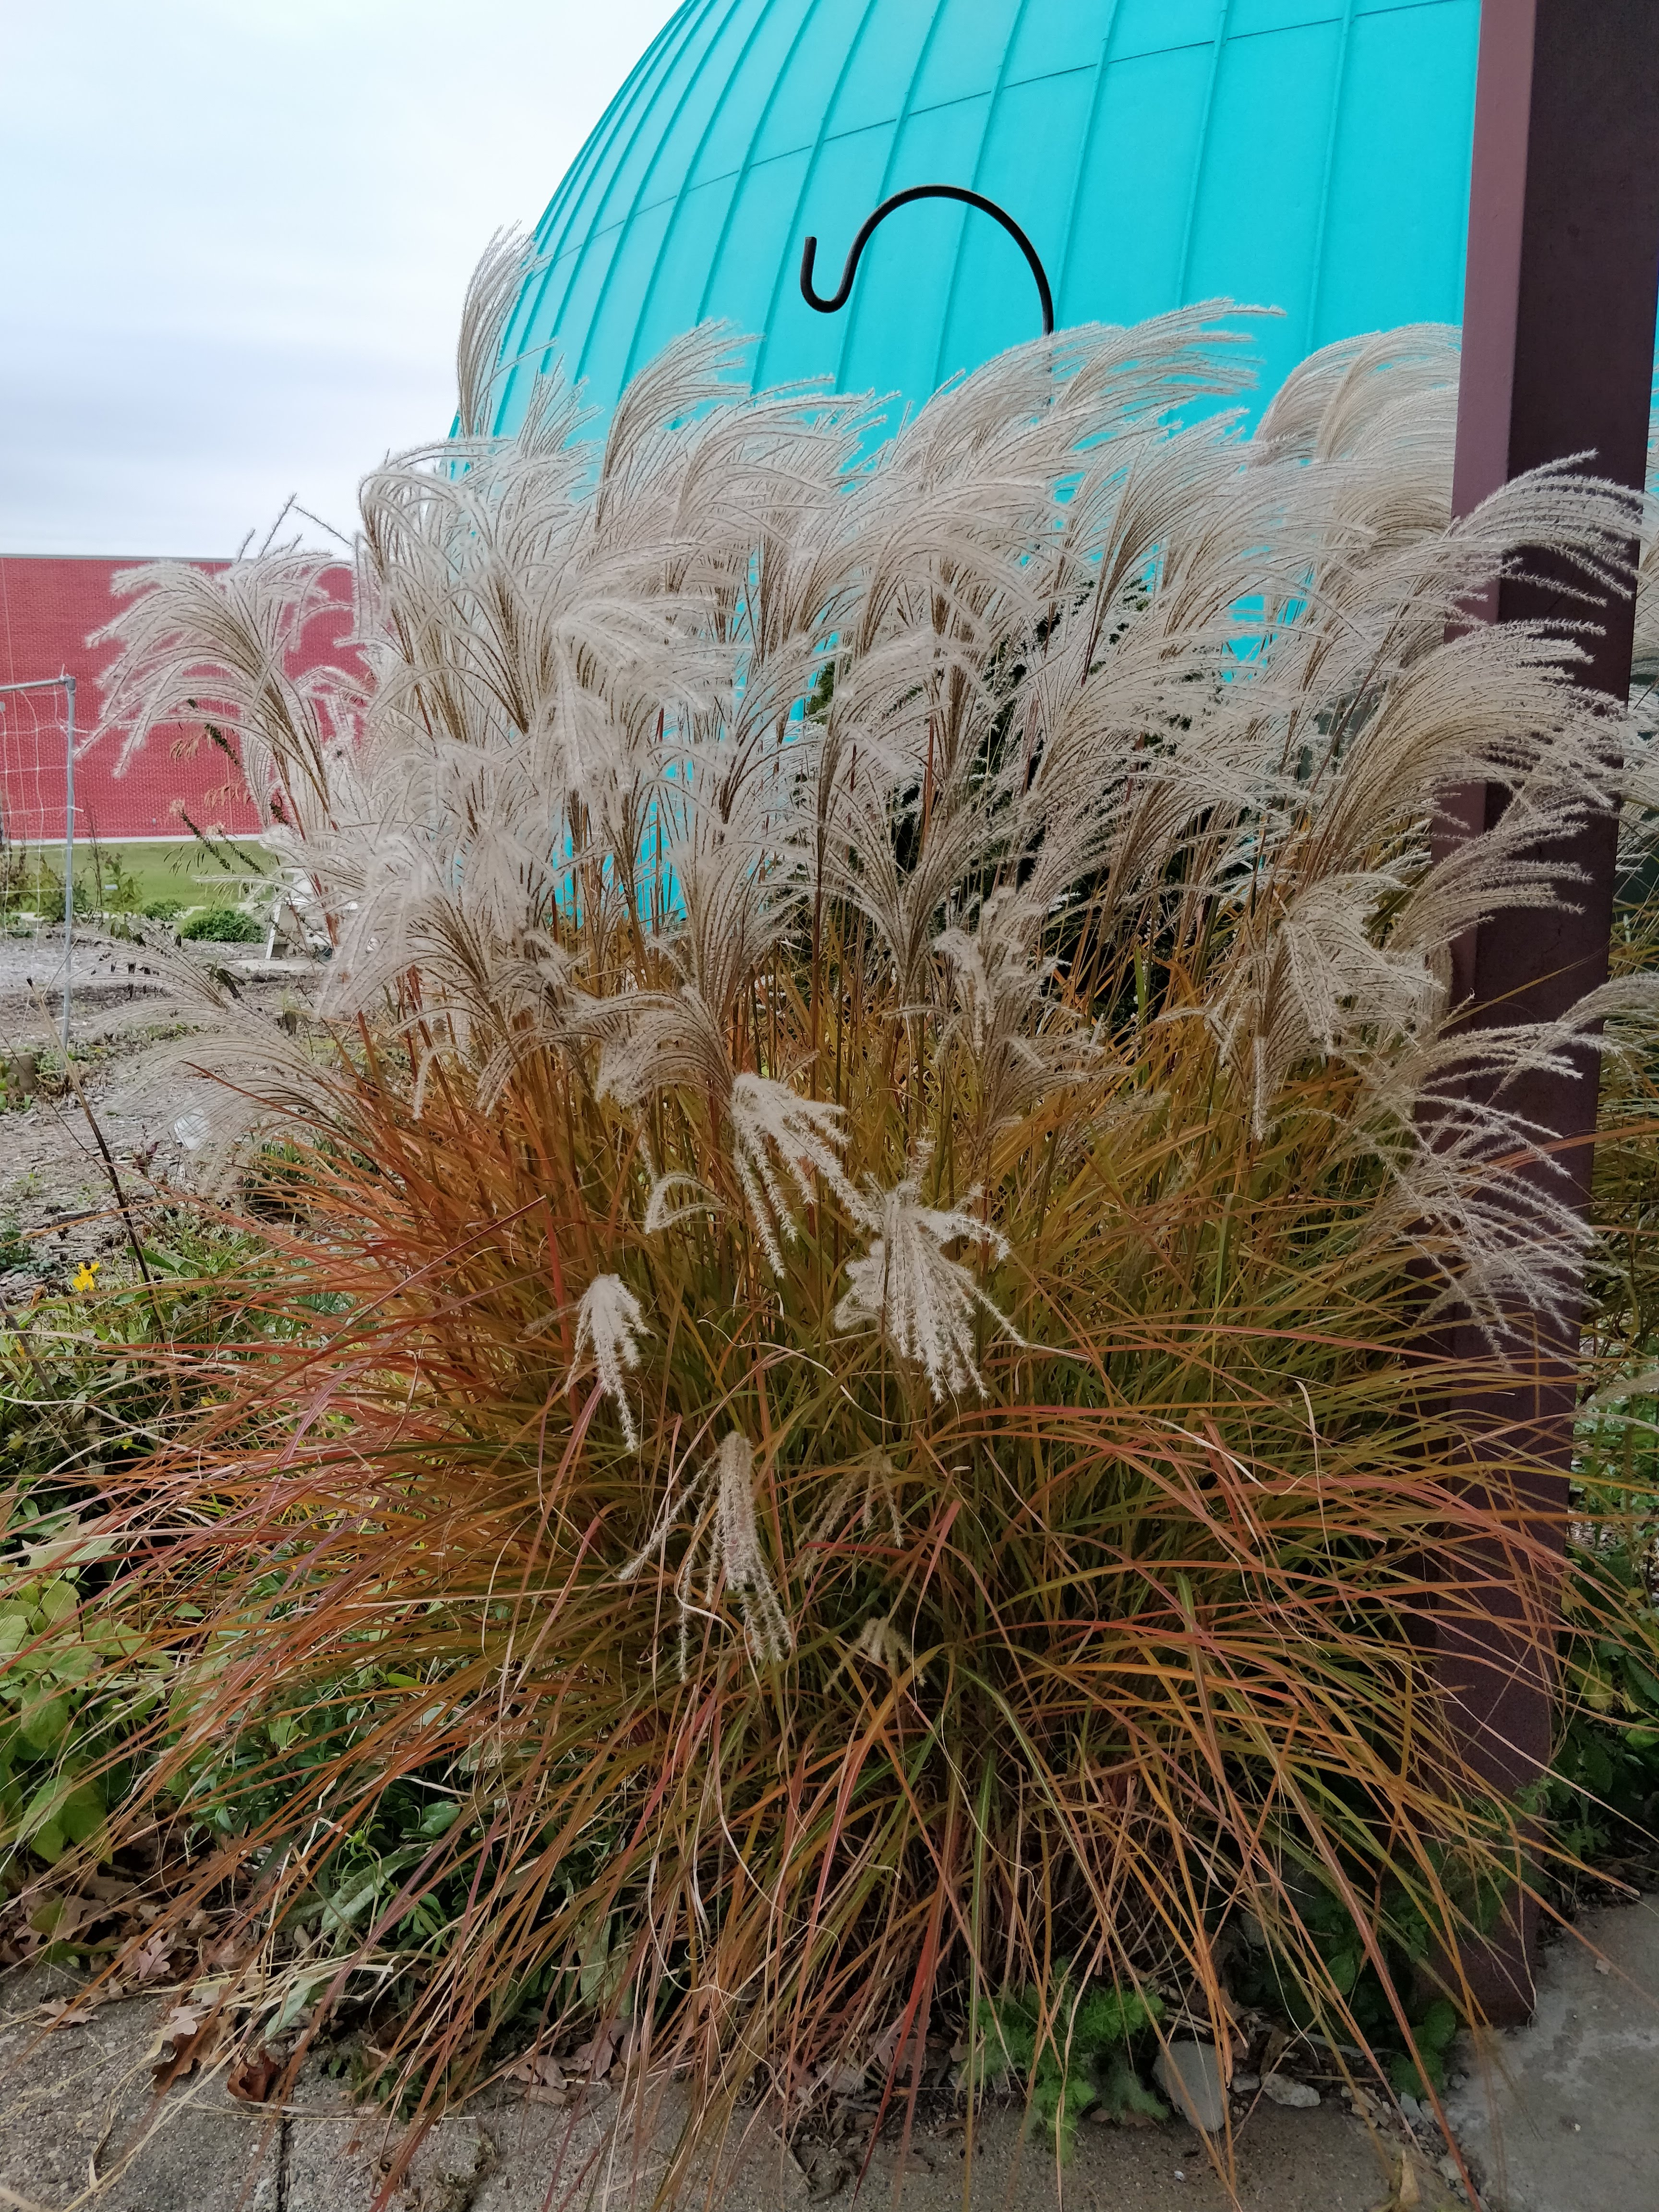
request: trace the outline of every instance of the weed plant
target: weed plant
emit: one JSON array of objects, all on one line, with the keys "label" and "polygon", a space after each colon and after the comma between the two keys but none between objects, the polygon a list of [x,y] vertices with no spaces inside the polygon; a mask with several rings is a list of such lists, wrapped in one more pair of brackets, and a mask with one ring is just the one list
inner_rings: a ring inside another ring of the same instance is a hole
[{"label": "weed plant", "polygon": [[[177,1686],[119,1834],[185,1805],[213,1845],[177,1911],[239,1881],[267,1959],[295,1956],[313,2026],[396,1956],[375,2033],[392,2083],[425,2115],[523,2046],[625,2029],[635,2081],[689,2077],[702,2130],[761,2081],[797,2110],[838,2067],[990,2021],[1060,2140],[1075,2112],[1066,2038],[1087,2012],[1101,2061],[1190,2024],[1231,2052],[1229,1978],[1248,1952],[1337,2040],[1395,2049],[1431,2083],[1443,2005],[1472,2015],[1468,1949],[1540,1875],[1523,1802],[1495,1800],[1443,1706],[1432,1649],[1518,1580],[1530,1635],[1553,1644],[1559,1539],[1508,1502],[1514,1456],[1447,1411],[1496,1376],[1516,1304],[1565,1324],[1589,1235],[1490,1078],[1630,1044],[1650,998],[1639,962],[1557,1030],[1459,1026],[1449,949],[1480,917],[1560,896],[1547,848],[1623,788],[1633,739],[1620,709],[1573,684],[1571,625],[1623,574],[1632,502],[1559,469],[1522,478],[1455,526],[1447,502],[1456,363],[1442,331],[1345,343],[1302,365],[1252,433],[1181,410],[1240,388],[1243,358],[1197,311],[1015,351],[942,394],[871,458],[864,403],[734,392],[720,333],[683,340],[636,380],[599,442],[557,378],[541,379],[512,438],[482,431],[521,261],[503,248],[481,270],[463,338],[459,436],[368,480],[357,575],[361,665],[285,678],[284,649],[325,606],[319,558],[276,548],[214,574],[166,565],[130,577],[112,715],[132,743],[203,700],[240,749],[282,865],[308,881],[331,942],[319,1036],[257,1018],[197,974],[221,1028],[180,1048],[272,1141],[254,1191],[270,1257],[247,1301],[266,1320],[179,1439],[104,1490],[122,1620]],[[1470,623],[1471,598],[1546,551],[1580,581],[1558,627]],[[1431,850],[1440,793],[1476,781],[1508,796],[1494,827]],[[1425,1330],[1448,1310],[1486,1322],[1494,1350],[1480,1373],[1436,1364]]]},{"label": "weed plant", "polygon": [[150,1280],[98,1290],[98,1268],[82,1267],[79,1293],[38,1297],[0,1319],[0,1486],[9,1573],[0,1604],[0,1878],[11,1893],[31,1887],[31,1862],[54,1867],[72,1845],[108,1856],[107,1816],[150,1759],[143,1731],[173,1689],[171,1667],[146,1654],[143,1634],[119,1617],[120,1544],[96,1522],[106,1491],[148,1463],[180,1419],[175,1362],[188,1346],[188,1370],[197,1392],[246,1329],[242,1307],[227,1285],[244,1286],[258,1253],[246,1236],[202,1229],[191,1214],[150,1223],[143,1245]]},{"label": "weed plant", "polygon": [[1012,2075],[1027,2089],[1030,2125],[1048,2137],[1063,2162],[1074,2147],[1077,2120],[1093,2106],[1103,2106],[1112,2119],[1162,2120],[1170,2117],[1167,2106],[1144,2086],[1129,2054],[1137,2038],[1145,2043],[1164,2009],[1160,1999],[1098,1986],[1083,1996],[1071,1984],[1068,1961],[1055,1961],[1051,1990],[1027,1987],[981,2001],[975,2026],[984,2049],[983,2074],[988,2082]]}]

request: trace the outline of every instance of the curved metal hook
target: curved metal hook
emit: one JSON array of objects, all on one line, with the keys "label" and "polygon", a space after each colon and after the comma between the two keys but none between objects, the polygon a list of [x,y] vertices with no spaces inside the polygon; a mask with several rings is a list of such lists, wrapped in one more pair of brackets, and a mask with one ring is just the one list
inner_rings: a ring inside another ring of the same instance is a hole
[{"label": "curved metal hook", "polygon": [[805,238],[800,267],[800,289],[806,304],[822,313],[839,312],[848,299],[861,254],[873,233],[888,215],[909,202],[932,198],[954,199],[987,214],[1000,224],[1019,246],[1036,283],[1041,303],[1043,336],[1051,336],[1054,329],[1053,298],[1046,273],[1037,252],[1022,228],[998,204],[969,189],[948,184],[927,184],[904,189],[880,203],[860,228],[848,252],[837,292],[827,299],[816,293],[813,282],[817,240],[815,235]]}]

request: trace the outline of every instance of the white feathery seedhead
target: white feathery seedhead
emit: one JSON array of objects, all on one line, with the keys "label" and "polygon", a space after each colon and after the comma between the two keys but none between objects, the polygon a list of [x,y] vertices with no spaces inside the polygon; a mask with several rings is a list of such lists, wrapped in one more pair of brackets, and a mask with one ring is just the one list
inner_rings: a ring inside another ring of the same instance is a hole
[{"label": "white feathery seedhead", "polygon": [[914,1655],[908,1641],[889,1613],[873,1615],[865,1622],[854,1648],[854,1655],[884,1670],[896,1679],[914,1665]]},{"label": "white feathery seedhead", "polygon": [[984,1385],[973,1358],[973,1320],[976,1310],[987,1313],[1015,1344],[1025,1341],[980,1288],[967,1268],[947,1256],[943,1247],[957,1239],[969,1240],[1006,1257],[1007,1241],[989,1224],[963,1211],[934,1209],[921,1203],[919,1173],[878,1194],[878,1233],[866,1255],[848,1264],[848,1289],[834,1311],[835,1326],[845,1331],[875,1325],[898,1354],[921,1365],[936,1401],[969,1384],[983,1395]]},{"label": "white feathery seedhead", "polygon": [[602,1014],[609,1031],[604,1042],[596,1077],[596,1091],[600,1097],[611,1097],[624,1108],[638,1107],[676,1085],[692,1086],[724,1097],[732,1081],[730,1066],[720,1024],[700,993],[688,985],[674,994],[623,993],[603,1003]]},{"label": "white feathery seedhead", "polygon": [[832,1103],[801,1098],[785,1084],[745,1073],[735,1077],[727,1106],[732,1123],[733,1162],[756,1230],[776,1274],[784,1272],[781,1243],[795,1235],[794,1206],[782,1179],[786,1175],[803,1200],[810,1202],[814,1194],[813,1176],[817,1174],[852,1209],[863,1210],[842,1170],[839,1155],[846,1138],[840,1125],[845,1109]]},{"label": "white feathery seedhead", "polygon": [[[679,1220],[696,1213],[719,1211],[718,1201],[696,1177],[687,1173],[673,1172],[652,1178],[641,1225],[646,1234],[657,1235]],[[688,1194],[682,1198],[676,1194],[682,1192]]]},{"label": "white feathery seedhead", "polygon": [[[1451,946],[1480,916],[1574,895],[1552,854],[1608,794],[1621,732],[1605,697],[1572,682],[1560,624],[1468,624],[1471,596],[1545,553],[1566,564],[1565,612],[1628,576],[1632,495],[1552,464],[1449,523],[1457,369],[1449,334],[1421,330],[1343,341],[1301,364],[1244,441],[1224,415],[1167,429],[1172,398],[1245,388],[1206,307],[1006,354],[928,403],[869,468],[866,408],[785,392],[727,404],[724,334],[682,337],[629,386],[601,447],[574,435],[581,402],[557,374],[535,380],[515,436],[486,438],[522,249],[499,244],[470,292],[460,346],[460,447],[404,455],[366,480],[352,649],[335,668],[287,676],[313,619],[335,615],[331,557],[273,543],[215,577],[177,562],[125,574],[103,719],[131,747],[207,714],[230,735],[278,847],[336,939],[322,1008],[343,1026],[401,1005],[419,1048],[413,1090],[459,1068],[481,1113],[532,1067],[635,1109],[678,1088],[730,1114],[735,1180],[775,1266],[809,1191],[830,1188],[867,1240],[836,1313],[922,1364],[935,1394],[976,1379],[970,1325],[993,1309],[944,1247],[986,1226],[921,1206],[915,1184],[849,1205],[834,1109],[735,1072],[746,1009],[798,966],[805,913],[848,901],[878,989],[872,1016],[913,1024],[919,1085],[945,1037],[964,1039],[977,1093],[975,1142],[1098,1064],[1070,992],[1048,989],[1048,918],[1068,913],[1125,957],[1170,924],[1176,943],[1206,945],[1190,987],[1262,1134],[1287,1080],[1309,1055],[1346,1055],[1361,1079],[1351,1140],[1400,1183],[1376,1230],[1440,1255],[1448,1294],[1501,1321],[1504,1303],[1567,1299],[1584,1231],[1567,1200],[1531,1173],[1542,1141],[1437,1062]],[[147,1083],[186,1064],[222,1077],[210,1132],[185,1115],[178,1140],[220,1136],[233,1103],[334,1112],[331,1066],[236,1010],[181,958],[174,984],[210,997],[214,1028],[165,1048]],[[636,1350],[637,1309],[593,1285],[581,1336],[616,1403]],[[1422,832],[1449,789],[1497,784],[1512,795],[1499,823],[1431,861]],[[1142,1094],[1133,1082],[1056,1109],[1056,1133],[1083,1144]],[[1659,667],[1659,543],[1649,543],[1637,613],[1643,683]],[[646,1225],[659,1228],[709,1194],[653,1175]],[[1567,1048],[1516,1029],[1513,1068]],[[820,666],[835,685],[795,714]]]},{"label": "white feathery seedhead", "polygon": [[838,1480],[802,1539],[804,1547],[830,1540],[843,1523],[855,1499],[859,1504],[858,1526],[866,1534],[876,1528],[878,1506],[895,1548],[903,1546],[902,1520],[894,1485],[895,1470],[890,1457],[878,1448],[865,1453],[854,1469]]},{"label": "white feathery seedhead", "polygon": [[684,1681],[688,1668],[690,1622],[694,1610],[694,1582],[701,1560],[711,1590],[721,1579],[738,1601],[750,1653],[760,1664],[778,1664],[793,1648],[794,1638],[766,1564],[753,1505],[753,1449],[741,1432],[732,1431],[724,1438],[713,1461],[679,1488],[672,1487],[650,1538],[619,1572],[620,1582],[634,1582],[651,1559],[662,1557],[677,1522],[692,1508],[695,1531],[673,1583],[678,1613],[678,1675]]},{"label": "white feathery seedhead", "polygon": [[752,1447],[740,1433],[732,1431],[722,1442],[713,1470],[716,1487],[713,1569],[723,1572],[727,1589],[738,1595],[750,1650],[760,1664],[776,1664],[793,1649],[793,1638],[766,1565],[756,1520],[753,1498]]},{"label": "white feathery seedhead", "polygon": [[1093,1041],[1048,994],[1047,986],[1060,970],[1057,960],[1040,957],[1045,911],[1040,901],[1002,890],[984,900],[973,933],[952,926],[933,939],[933,949],[947,964],[956,1009],[945,1029],[966,1038],[976,1064],[986,1119],[994,1127],[1011,1121],[1054,1086],[1083,1078],[1098,1066],[1100,1054]]},{"label": "white feathery seedhead", "polygon": [[1044,986],[1057,969],[1058,963],[1035,957],[1041,940],[1043,914],[1038,903],[1017,893],[1005,890],[992,893],[982,903],[973,933],[954,925],[934,939],[934,949],[949,964],[961,1017],[975,1053],[981,1054],[1001,1031],[1017,1032],[1042,1000]]},{"label": "white feathery seedhead", "polygon": [[581,1297],[578,1310],[574,1351],[578,1364],[585,1352],[591,1354],[601,1390],[616,1404],[629,1446],[638,1450],[639,1437],[624,1387],[623,1370],[638,1369],[640,1355],[638,1336],[648,1333],[640,1303],[619,1276],[606,1273],[594,1278]]}]

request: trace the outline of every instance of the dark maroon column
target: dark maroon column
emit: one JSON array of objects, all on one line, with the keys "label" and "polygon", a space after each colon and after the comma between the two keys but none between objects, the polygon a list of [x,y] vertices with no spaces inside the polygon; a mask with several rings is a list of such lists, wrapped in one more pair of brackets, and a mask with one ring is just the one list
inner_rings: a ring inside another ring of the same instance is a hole
[{"label": "dark maroon column", "polygon": [[[1638,489],[1644,482],[1659,270],[1659,0],[1483,0],[1454,501],[1462,514],[1509,477],[1546,461],[1590,452],[1593,472]],[[1489,1558],[1491,1623],[1479,1632],[1448,1622],[1442,1633],[1442,1665],[1474,1760],[1504,1795],[1534,1779],[1550,1753],[1551,1684],[1534,1624],[1558,1611],[1559,1590],[1546,1574],[1518,1569],[1495,1547]],[[1553,910],[1499,915],[1459,949],[1457,985],[1489,1020],[1551,1019],[1606,976],[1617,824],[1611,811],[1556,847],[1555,856],[1585,877]],[[1510,1350],[1525,1382],[1471,1400],[1467,1411],[1501,1458],[1519,1443],[1539,1462],[1524,1504],[1558,1557],[1565,1541],[1577,1323],[1564,1334],[1534,1314],[1516,1312]],[[1579,1078],[1537,1076],[1508,1100],[1555,1135],[1580,1205],[1588,1205],[1597,1085],[1593,1055],[1586,1052]],[[1493,2019],[1524,2018],[1532,2007],[1532,1927],[1521,1913],[1478,1964],[1477,1989]],[[1628,690],[1633,609],[1627,599],[1604,608],[1581,680],[1622,698]],[[1486,612],[1500,622],[1570,611],[1547,578],[1539,585],[1504,585]],[[1504,799],[1491,787],[1458,793],[1452,812],[1467,825],[1492,817]],[[1479,1358],[1480,1340],[1460,1328],[1453,1349]]]}]

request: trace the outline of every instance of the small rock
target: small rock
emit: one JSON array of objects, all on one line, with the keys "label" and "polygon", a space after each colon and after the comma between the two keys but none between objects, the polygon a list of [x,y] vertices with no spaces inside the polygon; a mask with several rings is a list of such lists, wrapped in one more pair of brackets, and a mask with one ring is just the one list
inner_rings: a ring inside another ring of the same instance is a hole
[{"label": "small rock", "polygon": [[1261,2083],[1262,2091],[1272,2102],[1285,2107],[1297,2109],[1312,2109],[1321,2104],[1320,2092],[1310,2084],[1297,2080],[1280,2072],[1273,2071],[1264,2075]]},{"label": "small rock", "polygon": [[1219,2131],[1225,2124],[1225,2094],[1218,2053],[1213,2046],[1190,2039],[1172,2042],[1157,2058],[1153,2077],[1179,2112],[1198,2129],[1209,2134]]},{"label": "small rock", "polygon": [[1261,2087],[1260,2075],[1251,2070],[1238,2070],[1234,2073],[1231,2086],[1233,2093],[1241,2096],[1255,2093]]},{"label": "small rock", "polygon": [[809,2200],[817,2201],[837,2195],[855,2175],[855,2168],[837,2151],[827,2145],[807,2153],[804,2163],[807,2179]]}]

